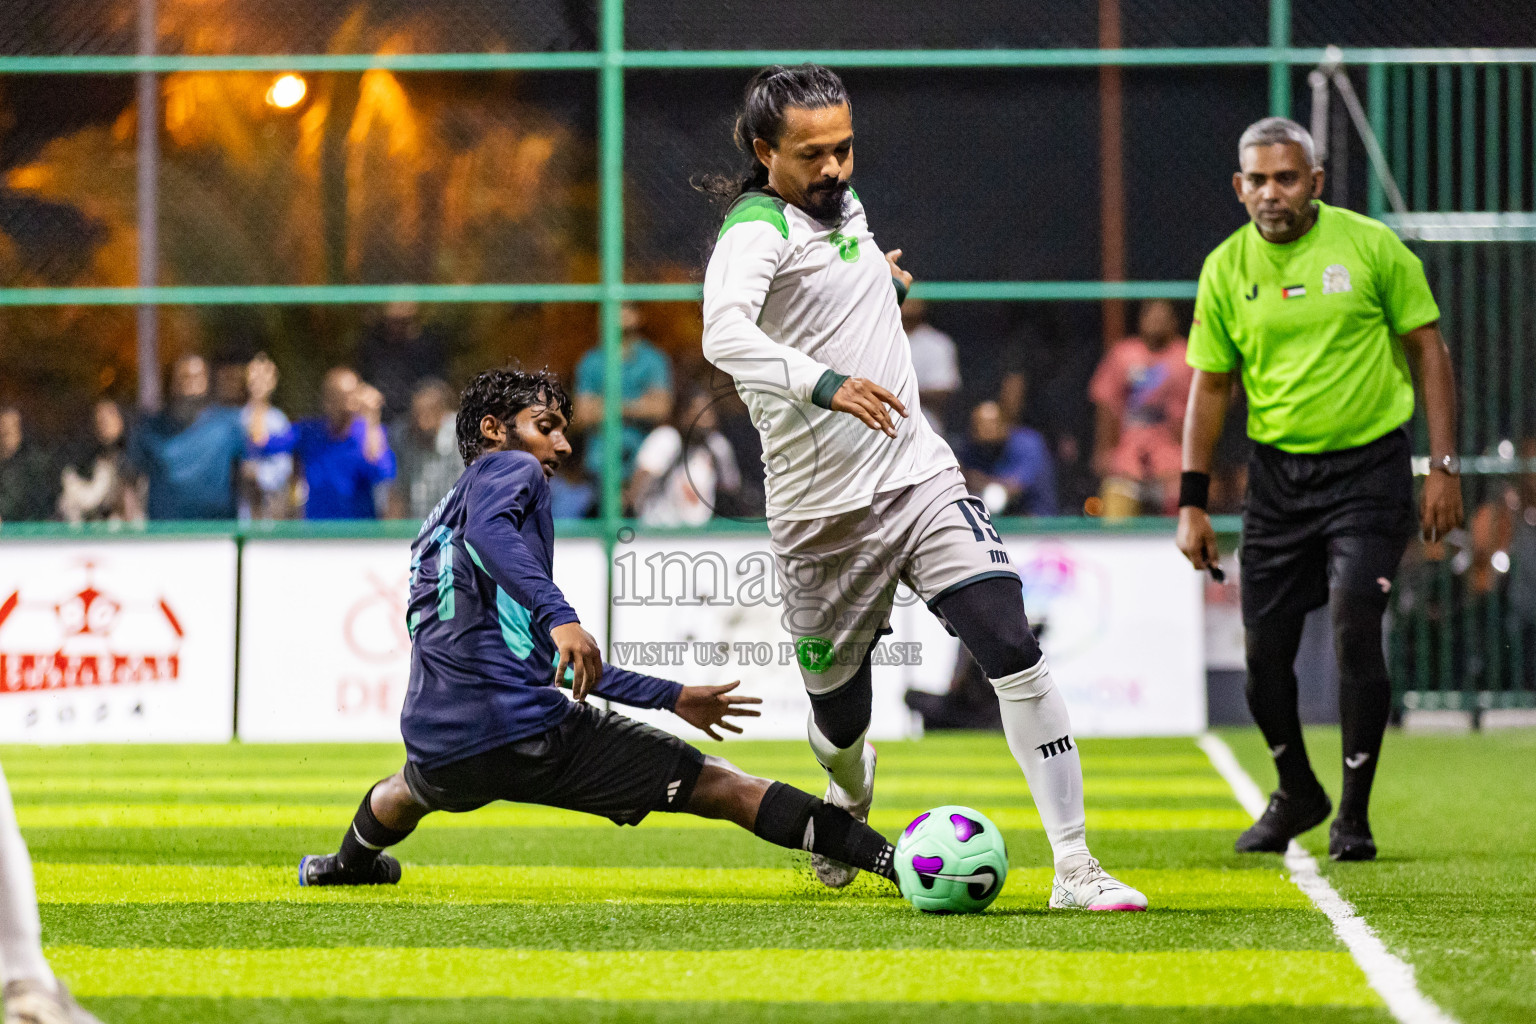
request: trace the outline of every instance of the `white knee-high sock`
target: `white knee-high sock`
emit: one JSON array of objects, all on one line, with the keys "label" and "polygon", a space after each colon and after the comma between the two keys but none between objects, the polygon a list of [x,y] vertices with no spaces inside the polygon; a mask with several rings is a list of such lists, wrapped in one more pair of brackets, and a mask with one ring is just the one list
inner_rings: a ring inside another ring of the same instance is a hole
[{"label": "white knee-high sock", "polygon": [[991,680],[999,696],[1002,722],[1009,747],[1024,773],[1058,865],[1088,855],[1080,755],[1072,738],[1066,703],[1054,687],[1046,661],[1042,659],[1033,667],[1003,678]]},{"label": "white knee-high sock", "polygon": [[7,782],[0,768],[0,978],[6,983],[17,980],[33,980],[48,985],[54,984],[54,976],[43,954],[40,942],[41,929],[30,856],[19,829]]},{"label": "white knee-high sock", "polygon": [[866,763],[865,752],[866,729],[853,744],[845,748],[837,748],[819,729],[812,714],[808,719],[808,735],[811,747],[818,761],[828,773],[833,783],[844,791],[850,805],[862,804],[868,797],[873,781],[873,774]]}]

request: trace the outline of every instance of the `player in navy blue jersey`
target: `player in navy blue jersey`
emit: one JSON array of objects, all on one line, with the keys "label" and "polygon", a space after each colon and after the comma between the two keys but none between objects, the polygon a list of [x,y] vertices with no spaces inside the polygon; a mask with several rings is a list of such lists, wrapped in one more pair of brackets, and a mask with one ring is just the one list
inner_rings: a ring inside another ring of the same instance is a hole
[{"label": "player in navy blue jersey", "polygon": [[619,824],[637,824],[651,811],[682,812],[731,821],[778,845],[830,857],[895,880],[892,844],[847,812],[783,783],[755,777],[660,730],[587,703],[588,695],[643,708],[666,708],[718,740],[717,728],[740,733],[730,717],[755,717],[757,699],[732,694],[738,684],[687,686],[602,664],[600,650],[552,580],[553,532],[548,481],[571,451],[564,434],[571,413],[568,397],[553,375],[506,369],[483,372],[463,392],[456,428],[466,472],[425,521],[412,547],[408,625],[413,640],[410,680],[401,720],[408,758],[402,770],[372,786],[335,854],[302,858],[300,885],[390,884],[400,880],[400,864],[382,850],[400,842],[432,811],[464,812],[497,800],[543,804],[605,816]]}]

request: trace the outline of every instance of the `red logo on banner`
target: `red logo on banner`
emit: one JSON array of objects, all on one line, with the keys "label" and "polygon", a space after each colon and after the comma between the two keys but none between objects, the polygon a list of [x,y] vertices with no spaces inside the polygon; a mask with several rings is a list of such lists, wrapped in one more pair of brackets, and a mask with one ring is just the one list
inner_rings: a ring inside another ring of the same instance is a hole
[{"label": "red logo on banner", "polygon": [[58,601],[24,599],[21,587],[0,602],[0,693],[77,689],[111,686],[171,682],[178,680],[184,628],[166,600],[124,602],[97,588],[94,581],[94,566],[86,563],[84,587]]}]

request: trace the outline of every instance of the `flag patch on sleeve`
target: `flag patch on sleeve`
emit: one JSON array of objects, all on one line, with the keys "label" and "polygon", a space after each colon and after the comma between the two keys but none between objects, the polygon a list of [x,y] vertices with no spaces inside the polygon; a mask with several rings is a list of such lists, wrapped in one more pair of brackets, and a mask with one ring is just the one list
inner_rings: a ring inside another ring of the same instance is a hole
[{"label": "flag patch on sleeve", "polygon": [[1282,298],[1288,299],[1306,296],[1306,286],[1299,284],[1282,288]]}]

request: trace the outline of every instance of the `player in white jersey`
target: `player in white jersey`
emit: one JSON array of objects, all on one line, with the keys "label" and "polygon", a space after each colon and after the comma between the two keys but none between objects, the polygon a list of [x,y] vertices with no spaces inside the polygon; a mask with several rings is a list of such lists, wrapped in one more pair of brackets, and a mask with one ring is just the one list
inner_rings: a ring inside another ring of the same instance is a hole
[{"label": "player in white jersey", "polygon": [[[826,67],[766,67],[750,81],[736,129],[737,144],[752,158],[752,170],[739,181],[710,183],[730,204],[705,276],[703,355],[732,378],[762,435],[770,532],[785,599],[785,618],[813,706],[808,728],[812,749],[829,776],[826,800],[866,817],[873,794],[875,751],[865,740],[871,713],[870,651],[885,631],[898,581],[910,586],[974,655],[998,691],[1007,741],[1028,782],[1053,849],[1056,871],[1051,907],[1105,910],[1144,910],[1146,896],[1112,878],[1090,854],[1086,842],[1080,762],[1062,699],[1025,617],[1021,586],[983,505],[966,491],[954,454],[919,413],[917,385],[898,307],[912,278],[898,267],[899,250],[881,254],[850,180],[853,166],[851,105],[841,80]],[[834,888],[853,880],[854,868],[813,857],[820,880]]]},{"label": "player in white jersey", "polygon": [[0,975],[3,979],[4,1024],[102,1024],[98,1019],[76,1004],[60,981],[56,979],[43,954],[40,939],[41,927],[29,854],[19,830],[6,777],[0,771]]}]

